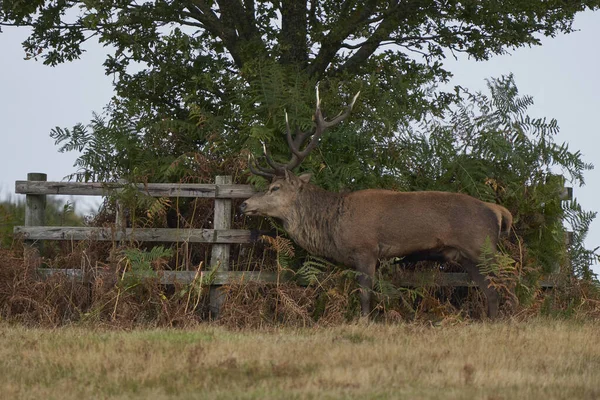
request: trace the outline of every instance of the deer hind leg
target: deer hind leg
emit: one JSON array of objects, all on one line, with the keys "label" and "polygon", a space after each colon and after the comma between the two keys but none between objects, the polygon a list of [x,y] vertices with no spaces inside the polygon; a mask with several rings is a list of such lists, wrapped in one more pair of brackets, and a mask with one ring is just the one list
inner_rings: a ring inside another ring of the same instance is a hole
[{"label": "deer hind leg", "polygon": [[464,256],[460,250],[455,248],[444,248],[442,253],[447,261],[458,263],[462,266],[484,294],[487,300],[487,314],[490,319],[496,318],[498,312],[499,302],[499,296],[497,292],[494,288],[490,288],[484,276],[480,271],[476,263],[469,258]]},{"label": "deer hind leg", "polygon": [[476,263],[468,259],[464,258],[460,263],[462,266],[468,273],[471,278],[479,287],[485,295],[487,299],[487,314],[490,319],[495,319],[497,316],[499,304],[499,296],[497,292],[494,288],[489,287],[484,275],[480,272]]}]

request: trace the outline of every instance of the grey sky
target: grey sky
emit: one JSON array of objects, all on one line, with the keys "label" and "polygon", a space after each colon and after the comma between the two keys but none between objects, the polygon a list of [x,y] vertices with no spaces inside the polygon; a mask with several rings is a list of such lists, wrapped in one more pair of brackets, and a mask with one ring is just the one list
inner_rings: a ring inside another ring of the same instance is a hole
[{"label": "grey sky", "polygon": [[[27,29],[3,28],[4,32],[0,35],[0,133],[3,145],[0,149],[0,195],[4,197],[14,193],[14,180],[25,179],[27,172],[46,172],[49,180],[60,180],[74,171],[73,164],[76,154],[60,154],[49,135],[50,129],[56,126],[70,127],[77,123],[90,121],[92,111],[100,112],[112,95],[112,79],[104,75],[102,64],[106,51],[98,45],[91,44],[81,60],[49,68],[40,62],[23,60],[24,52],[20,44],[27,36]],[[557,140],[569,142],[571,150],[581,150],[586,161],[596,165],[597,169],[586,173],[586,186],[574,188],[574,194],[586,210],[600,211],[596,200],[600,195],[600,155],[597,149],[600,142],[598,119],[600,111],[600,49],[597,42],[600,37],[600,13],[586,12],[577,16],[575,26],[580,32],[543,39],[543,46],[514,50],[511,55],[496,57],[487,62],[476,62],[464,58],[448,59],[446,65],[455,75],[451,83],[477,90],[486,88],[484,78],[495,77],[513,72],[520,93],[534,96],[535,104],[530,115],[557,119],[562,130]],[[600,245],[600,217],[594,223],[587,241],[588,248]],[[595,266],[595,271],[600,275],[600,266]]]}]

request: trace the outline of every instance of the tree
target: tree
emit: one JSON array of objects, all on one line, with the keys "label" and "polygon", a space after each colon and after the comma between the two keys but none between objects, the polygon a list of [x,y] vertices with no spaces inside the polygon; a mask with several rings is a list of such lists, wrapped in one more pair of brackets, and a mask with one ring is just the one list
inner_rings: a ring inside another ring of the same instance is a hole
[{"label": "tree", "polygon": [[[498,1],[371,0],[363,1],[160,0],[139,2],[134,0],[34,1],[4,0],[0,12],[0,26],[29,26],[34,30],[23,44],[29,58],[41,58],[49,66],[79,58],[85,50],[85,42],[94,38],[111,50],[105,62],[106,73],[115,76],[116,95],[103,116],[95,119],[90,126],[79,125],[71,130],[56,129],[52,135],[67,146],[62,150],[76,149],[85,151],[78,164],[81,179],[110,179],[135,176],[163,180],[180,178],[196,152],[217,160],[238,154],[243,147],[259,153],[259,140],[270,142],[276,157],[287,151],[281,132],[284,128],[283,110],[288,109],[293,124],[308,128],[314,102],[314,83],[319,82],[328,89],[322,91],[327,108],[337,112],[348,96],[361,89],[361,101],[354,120],[365,122],[348,124],[324,139],[361,151],[340,159],[350,172],[341,174],[337,165],[323,172],[340,175],[344,184],[351,182],[366,186],[382,183],[379,178],[386,164],[374,168],[371,159],[388,160],[384,142],[391,140],[397,128],[412,119],[419,119],[428,111],[439,115],[457,96],[433,90],[451,75],[443,66],[445,56],[463,52],[481,61],[516,47],[538,45],[541,37],[571,32],[574,14],[587,9],[598,9],[600,0],[547,2],[538,0]],[[315,153],[304,167],[323,170],[322,157]]]}]

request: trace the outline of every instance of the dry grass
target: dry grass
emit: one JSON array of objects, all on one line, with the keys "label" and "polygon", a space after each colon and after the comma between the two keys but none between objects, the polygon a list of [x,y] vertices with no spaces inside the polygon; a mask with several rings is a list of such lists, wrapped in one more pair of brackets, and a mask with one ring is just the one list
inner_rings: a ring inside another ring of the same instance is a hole
[{"label": "dry grass", "polygon": [[1,394],[3,398],[77,399],[82,398],[287,398],[381,398],[510,399],[514,398],[551,399],[592,399],[600,397],[600,343],[598,339],[600,323],[536,319],[526,322],[476,323],[434,327],[415,324],[385,325],[346,325],[330,328],[231,331],[217,326],[199,325],[196,329],[168,330],[112,331],[71,327],[55,329],[31,328],[0,324],[0,358]]}]

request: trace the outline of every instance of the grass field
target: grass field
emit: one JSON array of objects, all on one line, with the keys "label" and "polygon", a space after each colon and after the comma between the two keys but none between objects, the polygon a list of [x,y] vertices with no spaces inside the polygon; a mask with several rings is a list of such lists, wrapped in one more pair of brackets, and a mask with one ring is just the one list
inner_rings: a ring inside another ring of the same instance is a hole
[{"label": "grass field", "polygon": [[319,328],[302,330],[230,331],[210,325],[184,330],[150,330],[118,331],[75,327],[55,329],[42,329],[0,324],[0,397],[7,399],[25,398],[49,399],[113,398],[117,399],[228,398],[331,398],[512,399],[516,398],[547,399],[600,399],[600,323],[535,320],[527,322],[472,323],[438,327],[411,324],[389,325],[349,325],[333,328]]}]

